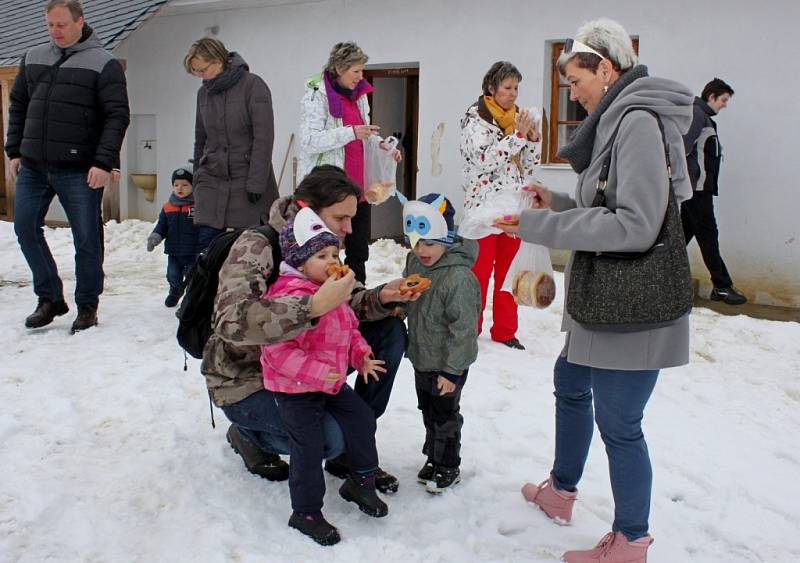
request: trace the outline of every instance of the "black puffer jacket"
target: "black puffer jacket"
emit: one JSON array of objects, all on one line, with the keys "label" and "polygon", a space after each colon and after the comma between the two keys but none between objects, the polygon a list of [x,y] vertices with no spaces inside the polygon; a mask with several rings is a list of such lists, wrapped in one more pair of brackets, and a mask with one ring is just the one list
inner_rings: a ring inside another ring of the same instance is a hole
[{"label": "black puffer jacket", "polygon": [[696,96],[693,107],[693,120],[689,130],[684,137],[688,170],[694,191],[702,191],[709,192],[715,196],[718,195],[718,181],[722,156],[722,148],[718,138],[716,124],[712,118],[716,113],[707,102]]},{"label": "black puffer jacket", "polygon": [[130,120],[126,81],[122,65],[102,45],[99,39],[89,26],[85,24],[81,38],[76,44],[66,49],[61,49],[51,42],[31,49],[25,55],[10,94],[9,124],[6,151],[9,158],[21,157],[30,166],[40,168],[89,169],[92,165],[108,171],[119,167],[121,145]]}]

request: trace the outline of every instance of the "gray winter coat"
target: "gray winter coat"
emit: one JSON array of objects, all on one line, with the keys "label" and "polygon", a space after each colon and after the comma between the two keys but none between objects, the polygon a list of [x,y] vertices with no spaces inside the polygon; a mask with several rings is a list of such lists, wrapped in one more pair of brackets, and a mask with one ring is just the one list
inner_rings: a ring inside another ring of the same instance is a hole
[{"label": "gray winter coat", "polygon": [[430,267],[422,265],[412,251],[408,255],[404,276],[415,273],[432,280],[431,287],[421,295],[420,300],[407,303],[409,341],[407,354],[415,370],[427,372],[443,372],[458,376],[476,360],[478,351],[477,338],[478,319],[481,313],[481,297],[479,284],[471,269],[478,255],[477,241],[456,237],[456,244],[447,250],[437,263]]},{"label": "gray winter coat", "polygon": [[[599,120],[590,164],[579,176],[574,199],[556,193],[550,209],[532,209],[521,212],[520,235],[523,240],[554,248],[589,251],[644,251],[652,246],[661,227],[667,206],[668,179],[663,146],[657,123],[647,112],[634,112],[624,117],[612,149],[613,155],[606,191],[608,208],[591,208],[600,169],[606,153],[602,151],[624,112],[630,107],[647,107],[658,113],[664,123],[666,138],[670,148],[674,191],[679,201],[691,198],[692,190],[687,172],[682,135],[691,124],[693,95],[683,85],[662,78],[644,77],[634,81],[621,91]],[[572,363],[605,369],[642,370],[659,369],[689,363],[689,319],[687,315],[665,327],[633,332],[591,331],[570,318],[565,307],[561,330],[568,333],[563,354]],[[564,278],[569,282],[571,258]]]},{"label": "gray winter coat", "polygon": [[[267,222],[269,208],[279,195],[272,164],[274,133],[273,111],[270,90],[261,78],[249,72],[247,64],[238,54],[232,53],[227,70],[214,79],[205,82],[198,92],[195,131],[194,166],[195,224],[217,228],[254,226]],[[247,191],[262,196],[255,204],[249,201]],[[230,72],[239,77],[233,84],[230,78]]]}]

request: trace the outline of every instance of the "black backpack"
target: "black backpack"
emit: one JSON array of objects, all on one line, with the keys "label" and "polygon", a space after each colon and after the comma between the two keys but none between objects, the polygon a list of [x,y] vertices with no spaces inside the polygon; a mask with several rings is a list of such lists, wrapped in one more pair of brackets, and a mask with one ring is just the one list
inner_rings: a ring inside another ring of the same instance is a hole
[{"label": "black backpack", "polygon": [[[234,243],[247,228],[244,228],[218,234],[198,256],[187,277],[188,281],[181,304],[176,314],[179,321],[177,332],[178,343],[187,353],[201,360],[204,348],[212,332],[211,319],[219,281],[218,274]],[[263,225],[252,229],[266,236],[271,245],[273,258],[273,268],[267,280],[267,286],[271,285],[278,277],[281,254],[277,232],[270,225]]]}]

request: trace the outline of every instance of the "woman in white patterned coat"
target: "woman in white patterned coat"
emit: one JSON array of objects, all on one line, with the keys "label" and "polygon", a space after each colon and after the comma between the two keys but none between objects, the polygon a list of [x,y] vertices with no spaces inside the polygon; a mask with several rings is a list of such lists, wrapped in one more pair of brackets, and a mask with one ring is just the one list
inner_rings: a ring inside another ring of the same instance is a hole
[{"label": "woman in white patterned coat", "polygon": [[[330,164],[343,168],[347,174],[362,190],[356,214],[352,221],[352,232],[345,237],[346,263],[353,271],[357,280],[364,283],[366,279],[365,266],[369,253],[370,223],[370,205],[364,198],[364,151],[363,140],[378,132],[379,127],[370,124],[369,107],[367,96],[372,90],[370,83],[363,78],[363,69],[369,57],[354,43],[347,42],[334,44],[328,62],[322,72],[308,80],[302,101],[300,135],[299,182],[317,165]],[[401,156],[397,150],[396,161]]]},{"label": "woman in white patterned coat", "polygon": [[[540,138],[533,115],[526,109],[515,106],[521,74],[514,65],[506,61],[494,63],[484,77],[482,86],[483,92],[476,103],[469,107],[463,119],[460,150],[464,160],[463,174],[465,195],[464,222],[468,221],[471,213],[477,215],[483,207],[511,192],[518,192],[523,184],[531,179],[540,159]],[[479,238],[479,256],[472,270],[480,282],[483,310],[486,304],[489,281],[494,271],[493,324],[490,333],[492,340],[503,343],[512,348],[525,349],[516,337],[518,325],[517,306],[511,294],[501,290],[507,271],[520,245],[520,240],[500,232]],[[482,323],[481,317],[478,328],[480,332]]]}]

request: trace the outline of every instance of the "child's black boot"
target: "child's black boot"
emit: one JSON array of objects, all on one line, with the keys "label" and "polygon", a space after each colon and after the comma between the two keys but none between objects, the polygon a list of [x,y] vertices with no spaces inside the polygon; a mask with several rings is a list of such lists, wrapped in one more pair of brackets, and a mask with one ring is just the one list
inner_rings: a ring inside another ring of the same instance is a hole
[{"label": "child's black boot", "polygon": [[439,494],[451,488],[461,480],[459,467],[448,467],[439,465],[435,467],[435,474],[433,479],[428,481],[426,491],[432,494]]},{"label": "child's black boot", "polygon": [[418,473],[417,477],[417,481],[422,484],[427,484],[428,481],[434,480],[435,476],[435,468],[434,463],[430,460],[428,460]]},{"label": "child's black boot", "polygon": [[338,530],[328,522],[325,519],[321,512],[305,513],[293,512],[288,523],[289,527],[294,528],[311,538],[320,545],[327,546],[334,545],[339,542],[341,538]]},{"label": "child's black boot", "polygon": [[385,517],[388,513],[388,506],[376,495],[375,478],[375,474],[371,473],[366,475],[349,475],[342,485],[339,490],[340,496],[347,501],[356,503],[361,511],[370,516],[375,517]]}]

